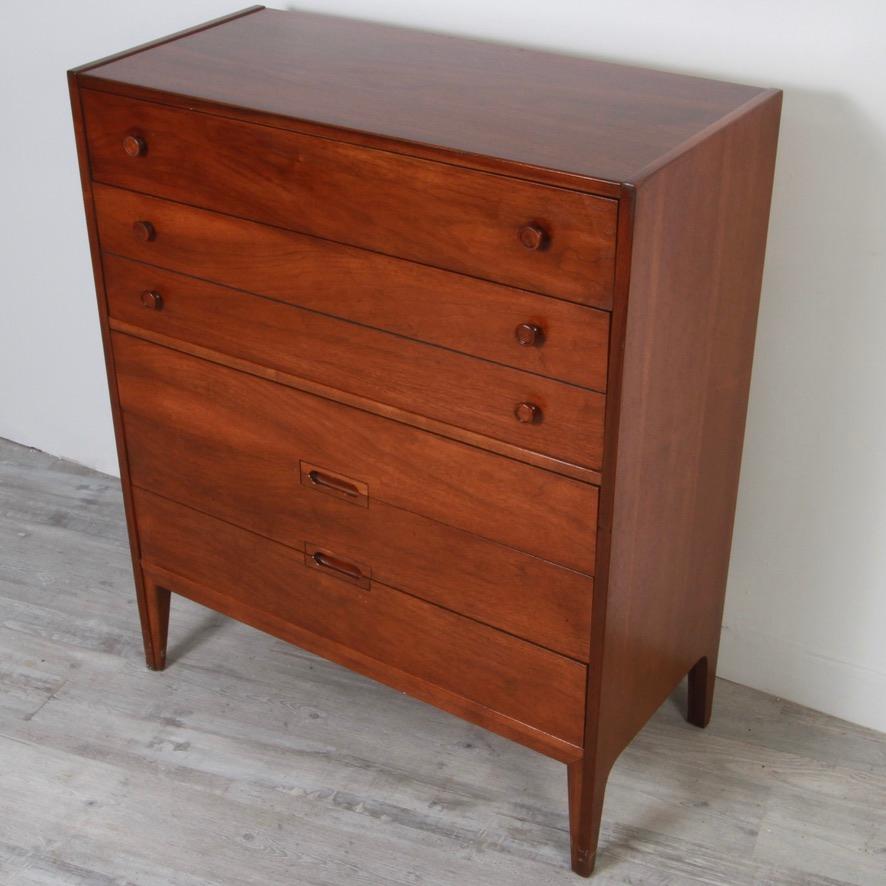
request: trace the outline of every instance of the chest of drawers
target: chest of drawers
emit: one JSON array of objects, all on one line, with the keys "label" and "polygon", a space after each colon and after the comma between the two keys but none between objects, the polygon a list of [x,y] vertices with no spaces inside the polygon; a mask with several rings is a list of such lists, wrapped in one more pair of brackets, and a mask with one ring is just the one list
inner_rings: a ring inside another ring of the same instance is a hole
[{"label": "chest of drawers", "polygon": [[761,279],[781,93],[318,16],[254,8],[72,71],[69,78],[143,637],[149,668],[164,668],[171,594],[181,594],[567,763],[573,869],[587,876],[593,867],[607,775],[619,754],[681,679],[689,675],[689,721],[704,727],[710,714]]}]

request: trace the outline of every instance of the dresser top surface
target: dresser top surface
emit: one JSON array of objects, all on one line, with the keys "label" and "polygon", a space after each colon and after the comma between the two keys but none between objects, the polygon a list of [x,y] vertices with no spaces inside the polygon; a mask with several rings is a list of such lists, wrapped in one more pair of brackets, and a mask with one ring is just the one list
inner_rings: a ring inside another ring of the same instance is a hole
[{"label": "dresser top surface", "polygon": [[376,136],[615,182],[632,182],[742,107],[769,94],[771,90],[311,13],[278,11],[258,8],[248,14],[82,69],[90,78],[184,96],[216,105],[240,108]]}]

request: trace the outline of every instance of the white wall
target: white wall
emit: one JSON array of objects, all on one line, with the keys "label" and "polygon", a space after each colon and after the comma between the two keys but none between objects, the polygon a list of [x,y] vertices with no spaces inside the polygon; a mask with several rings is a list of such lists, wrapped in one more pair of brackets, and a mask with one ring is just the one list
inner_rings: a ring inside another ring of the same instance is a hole
[{"label": "white wall", "polygon": [[[706,0],[636,0],[619,4],[589,0],[457,0],[423,4],[410,0],[328,0],[299,6],[631,62],[785,89],[782,133],[722,650],[721,675],[886,731],[886,217],[886,5],[878,0],[745,0],[741,3]],[[96,0],[32,2],[6,8],[0,55],[4,131],[0,144],[4,205],[2,216],[3,286],[0,340],[0,434],[107,471],[116,469],[64,78],[65,68],[232,10],[239,2]]]}]

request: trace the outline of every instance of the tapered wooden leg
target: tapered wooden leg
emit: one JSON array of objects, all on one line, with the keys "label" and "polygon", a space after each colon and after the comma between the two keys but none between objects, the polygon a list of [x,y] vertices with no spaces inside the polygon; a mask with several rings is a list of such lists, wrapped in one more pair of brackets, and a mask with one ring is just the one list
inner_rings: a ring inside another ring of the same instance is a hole
[{"label": "tapered wooden leg", "polygon": [[605,788],[608,773],[599,774],[589,783],[585,780],[583,759],[567,764],[571,856],[571,864],[573,872],[588,878],[594,870],[602,813]]},{"label": "tapered wooden leg", "polygon": [[716,674],[716,660],[711,656],[706,656],[699,660],[689,672],[688,679],[688,702],[687,721],[703,729],[707,726],[711,717]]},{"label": "tapered wooden leg", "polygon": [[139,607],[147,667],[159,671],[165,669],[170,607],[170,592],[145,579]]}]

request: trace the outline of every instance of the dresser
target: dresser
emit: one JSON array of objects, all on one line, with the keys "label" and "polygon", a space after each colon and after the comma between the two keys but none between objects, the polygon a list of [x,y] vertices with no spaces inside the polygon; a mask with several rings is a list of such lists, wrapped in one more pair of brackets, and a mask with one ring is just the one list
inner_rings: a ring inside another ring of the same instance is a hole
[{"label": "dresser", "polygon": [[182,595],[565,763],[573,870],[587,876],[593,869],[607,777],[621,751],[687,674],[689,722],[703,728],[710,716],[750,376],[781,101],[780,92],[317,15],[251,8],[71,71],[69,82],[144,647],[149,668],[164,668],[171,596]]}]

